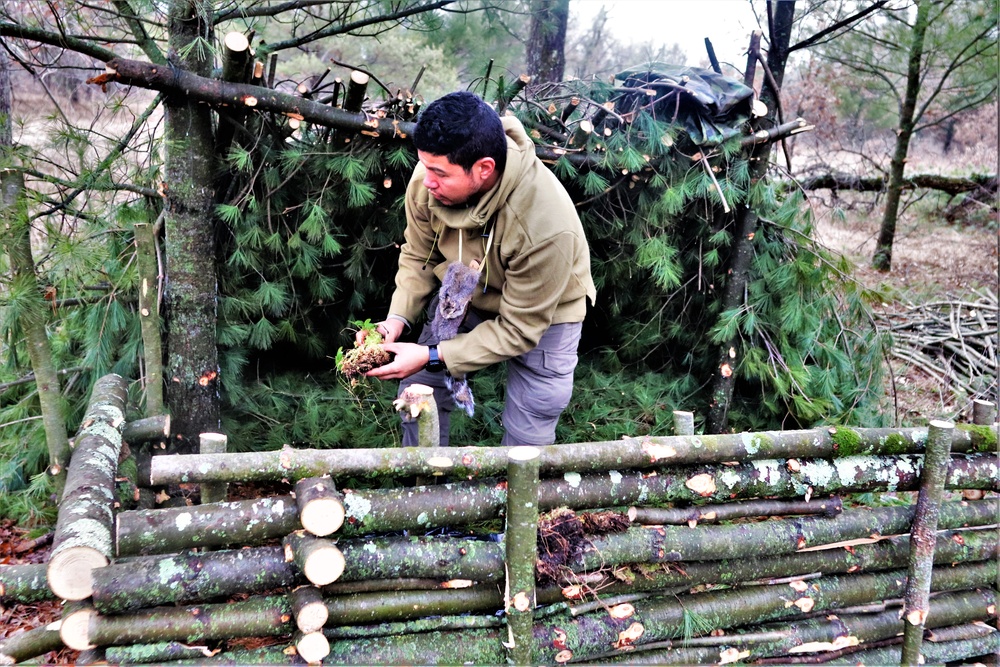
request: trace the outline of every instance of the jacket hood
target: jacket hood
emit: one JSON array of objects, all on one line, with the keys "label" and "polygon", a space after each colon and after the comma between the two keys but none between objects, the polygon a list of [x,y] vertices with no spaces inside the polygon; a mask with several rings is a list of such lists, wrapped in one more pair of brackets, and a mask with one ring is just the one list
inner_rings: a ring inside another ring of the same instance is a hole
[{"label": "jacket hood", "polygon": [[455,208],[442,205],[431,197],[428,203],[434,214],[444,221],[447,226],[456,229],[472,229],[484,227],[502,206],[523,176],[535,155],[535,147],[519,120],[512,116],[501,117],[507,140],[507,162],[503,174],[494,187],[482,195],[476,203],[466,207]]}]

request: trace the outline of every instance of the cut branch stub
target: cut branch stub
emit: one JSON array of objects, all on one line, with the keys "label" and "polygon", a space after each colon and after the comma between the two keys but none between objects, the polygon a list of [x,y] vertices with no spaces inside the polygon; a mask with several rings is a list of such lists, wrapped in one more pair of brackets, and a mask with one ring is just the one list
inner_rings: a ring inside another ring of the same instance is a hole
[{"label": "cut branch stub", "polygon": [[350,76],[345,99],[343,106],[344,110],[352,112],[360,112],[365,98],[366,92],[370,77],[363,72],[357,71],[353,71]]},{"label": "cut branch stub", "polygon": [[300,521],[303,527],[312,534],[322,537],[336,532],[343,524],[345,512],[342,500],[330,476],[306,478],[298,481],[295,486],[294,491],[300,515]]},{"label": "cut branch stub", "polygon": [[310,535],[300,529],[291,533],[283,540],[286,561],[295,563],[311,583],[318,586],[327,585],[337,580],[343,573],[345,566],[345,560],[343,554],[332,541]]},{"label": "cut branch stub", "polygon": [[[224,434],[218,433],[201,433],[199,453],[204,454],[224,454],[227,450],[228,437]],[[226,483],[211,482],[201,484],[201,503],[213,503],[226,501],[228,494],[228,487]]]}]

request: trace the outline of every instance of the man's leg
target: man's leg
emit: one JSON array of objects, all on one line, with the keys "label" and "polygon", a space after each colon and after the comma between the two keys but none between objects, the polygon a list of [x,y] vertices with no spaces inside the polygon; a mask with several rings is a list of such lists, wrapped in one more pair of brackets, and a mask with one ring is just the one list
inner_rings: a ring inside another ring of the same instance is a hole
[{"label": "man's leg", "polygon": [[547,445],[555,442],[555,429],[560,415],[568,405],[572,395],[574,372],[578,360],[577,351],[582,331],[582,323],[553,324],[545,333],[536,348],[523,355],[509,360],[505,407],[502,418],[505,430],[502,442],[503,446],[524,445]]}]

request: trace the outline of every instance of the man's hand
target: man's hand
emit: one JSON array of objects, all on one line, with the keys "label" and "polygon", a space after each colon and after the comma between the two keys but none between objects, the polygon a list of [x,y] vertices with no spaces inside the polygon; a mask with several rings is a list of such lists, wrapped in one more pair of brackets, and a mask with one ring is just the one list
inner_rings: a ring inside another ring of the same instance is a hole
[{"label": "man's hand", "polygon": [[385,350],[395,355],[391,363],[369,371],[365,376],[384,380],[401,380],[423,369],[429,360],[429,347],[413,343],[389,343],[382,346]]},{"label": "man's hand", "polygon": [[[402,334],[406,324],[397,319],[388,319],[380,322],[376,326],[376,332],[383,336],[384,343],[391,343],[397,340]],[[360,329],[356,334],[355,338],[357,345],[361,345],[369,332],[364,329]]]}]

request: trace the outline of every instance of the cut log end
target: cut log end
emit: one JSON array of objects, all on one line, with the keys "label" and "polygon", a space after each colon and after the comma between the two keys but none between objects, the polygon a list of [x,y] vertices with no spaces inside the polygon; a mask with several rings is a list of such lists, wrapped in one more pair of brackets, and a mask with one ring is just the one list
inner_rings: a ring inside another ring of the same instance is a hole
[{"label": "cut log end", "polygon": [[345,516],[345,510],[341,501],[333,497],[315,499],[307,503],[300,513],[300,520],[303,527],[312,534],[319,536],[329,535],[339,530],[343,524]]},{"label": "cut log end", "polygon": [[322,600],[314,602],[308,603],[300,609],[296,615],[296,625],[301,632],[305,633],[320,632],[325,625],[329,617],[329,611],[325,603]]},{"label": "cut log end", "polygon": [[313,550],[305,560],[303,572],[308,580],[316,586],[322,586],[335,582],[342,574],[345,567],[345,559],[342,552],[335,546],[331,545]]},{"label": "cut log end", "polygon": [[241,52],[249,49],[249,40],[242,32],[232,31],[225,36],[224,41],[226,48],[235,52]]},{"label": "cut log end", "polygon": [[67,548],[59,552],[50,559],[47,569],[47,578],[49,586],[53,593],[61,599],[73,601],[83,600],[91,596],[93,592],[92,572],[95,568],[106,567],[109,563],[109,559],[95,548],[83,546]]},{"label": "cut log end", "polygon": [[300,657],[309,664],[319,664],[330,652],[330,647],[329,642],[322,632],[313,632],[300,635],[296,641],[296,649]]},{"label": "cut log end", "polygon": [[508,453],[509,460],[520,462],[529,461],[537,458],[541,456],[541,452],[538,448],[529,446],[517,446],[510,449]]},{"label": "cut log end", "polygon": [[92,618],[96,615],[96,611],[91,607],[87,606],[76,610],[64,615],[59,628],[60,638],[66,646],[74,650],[83,651],[97,648],[90,641],[89,627]]},{"label": "cut log end", "polygon": [[350,80],[354,83],[358,85],[367,85],[370,79],[369,75],[363,72],[355,70],[350,74]]}]

